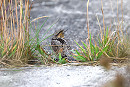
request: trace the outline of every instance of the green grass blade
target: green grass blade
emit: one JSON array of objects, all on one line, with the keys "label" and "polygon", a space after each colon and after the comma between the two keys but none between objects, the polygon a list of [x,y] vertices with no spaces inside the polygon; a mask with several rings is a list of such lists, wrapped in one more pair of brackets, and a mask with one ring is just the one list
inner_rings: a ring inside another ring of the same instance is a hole
[{"label": "green grass blade", "polygon": [[85,48],[88,49],[88,46],[82,41],[81,41]]},{"label": "green grass blade", "polygon": [[62,57],[60,52],[59,55],[59,60],[62,60]]},{"label": "green grass blade", "polygon": [[17,49],[17,45],[15,45],[13,52],[10,52],[12,53],[8,56],[10,57],[15,54],[15,53]]},{"label": "green grass blade", "polygon": [[59,53],[59,61],[58,62],[62,64],[65,64],[66,62],[65,58],[62,58],[61,53]]},{"label": "green grass blade", "polygon": [[76,49],[75,51],[77,55],[72,57],[76,57],[76,60],[79,60],[83,62],[87,61],[87,59],[80,54]]},{"label": "green grass blade", "polygon": [[[38,35],[43,26],[46,22],[48,18],[43,22],[43,23],[40,28],[39,27],[35,35],[30,41],[33,42],[36,37],[38,37]],[[31,44],[32,44],[32,43],[31,42]]]},{"label": "green grass blade", "polygon": [[92,43],[91,36],[91,32],[90,35],[90,48],[91,52],[90,57],[91,60],[94,60],[94,56],[93,58],[94,54],[94,47]]},{"label": "green grass blade", "polygon": [[64,57],[63,59],[58,61],[59,63],[63,64],[67,63]]},{"label": "green grass blade", "polygon": [[72,50],[71,50],[75,55],[76,53],[76,51]]},{"label": "green grass blade", "polygon": [[93,44],[91,43],[90,42],[91,52],[93,56],[94,54],[95,48]]},{"label": "green grass blade", "polygon": [[98,43],[100,47],[103,47],[101,40],[98,38]]},{"label": "green grass blade", "polygon": [[80,55],[74,57],[76,57],[76,60],[83,61],[81,62],[86,62],[88,60],[82,56],[78,56]]},{"label": "green grass blade", "polygon": [[75,52],[79,55],[81,55],[76,49]]},{"label": "green grass blade", "polygon": [[96,55],[99,51],[99,48],[96,46],[95,45],[95,49]]},{"label": "green grass blade", "polygon": [[107,39],[108,37],[108,28],[107,26],[106,37]]},{"label": "green grass blade", "polygon": [[49,29],[46,29],[48,30],[44,33],[43,38],[49,30],[54,26],[57,21],[51,25]]},{"label": "green grass blade", "polygon": [[[40,45],[37,45],[36,50],[38,50],[38,51],[41,55],[45,56],[45,54],[41,48],[40,49]],[[46,54],[46,56],[47,56],[47,55]]]},{"label": "green grass blade", "polygon": [[91,32],[90,35],[90,46],[91,54],[93,50],[92,51],[92,47],[91,36]]},{"label": "green grass blade", "polygon": [[44,38],[40,41],[38,42],[40,43],[48,38],[54,34],[52,34],[50,35],[45,38]]},{"label": "green grass blade", "polygon": [[107,50],[109,46],[105,46],[107,47],[104,47],[98,55],[97,58],[101,57],[102,54]]},{"label": "green grass blade", "polygon": [[85,49],[75,41],[76,43],[80,48],[84,53],[85,51]]},{"label": "green grass blade", "polygon": [[[43,39],[39,41],[36,43],[35,44],[32,48],[35,48],[37,44],[39,44],[43,41],[53,35],[49,35],[49,36],[45,38],[44,37],[46,34],[51,28],[52,27],[53,27],[55,23],[54,22],[48,30],[47,28],[47,30],[44,34],[42,38],[43,38]],[[37,34],[38,36],[39,32],[39,30]],[[46,19],[45,23],[47,21]],[[44,23],[43,24],[44,26]],[[41,27],[42,29],[42,26]]]},{"label": "green grass blade", "polygon": [[106,35],[104,35],[105,39],[104,40],[104,47],[106,43],[107,43],[108,39],[108,28],[107,26]]}]

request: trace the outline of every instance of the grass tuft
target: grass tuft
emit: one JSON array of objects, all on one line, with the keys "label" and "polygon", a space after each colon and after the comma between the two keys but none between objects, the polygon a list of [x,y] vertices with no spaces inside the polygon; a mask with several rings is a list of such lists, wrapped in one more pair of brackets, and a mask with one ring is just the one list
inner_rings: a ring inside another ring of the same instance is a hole
[{"label": "grass tuft", "polygon": [[[103,8],[103,4],[102,0],[101,1],[102,8],[101,9],[103,17],[103,28],[102,30],[101,25],[98,19],[98,16],[97,18],[98,24],[99,22],[100,31],[98,35],[99,36],[94,39],[93,38],[91,35],[91,33],[89,31],[89,23],[88,10],[89,0],[87,2],[87,24],[88,38],[86,39],[86,43],[85,43],[82,41],[81,41],[83,45],[78,44],[75,40],[75,42],[79,48],[79,50],[73,50],[73,55],[72,55],[76,60],[84,62],[87,61],[92,61],[100,59],[102,55],[103,56],[108,58],[115,57],[116,60],[116,58],[129,57],[130,53],[129,49],[130,49],[129,39],[128,38],[130,37],[126,35],[128,34],[123,33],[123,26],[122,28],[123,24],[122,22],[123,18],[123,9],[122,11],[122,15],[121,24],[119,19],[118,16],[118,5],[117,7],[117,18],[118,24],[115,30],[113,32],[112,29],[105,26],[105,22]],[[116,3],[118,4],[118,2]],[[122,10],[122,7],[121,8]],[[115,19],[114,20],[115,22]]]},{"label": "grass tuft", "polygon": [[[22,1],[24,0],[4,0],[0,1],[1,6],[0,7],[0,28],[0,64],[2,64],[6,66],[20,66],[25,65],[29,63],[31,64],[36,62],[39,61],[45,64],[47,64],[50,59],[51,59],[50,57],[41,46],[40,43],[49,37],[49,36],[45,38],[46,37],[44,37],[49,30],[52,26],[45,32],[42,40],[39,40],[39,33],[46,21],[47,21],[48,17],[49,16],[45,16],[41,17],[35,19],[30,22],[30,13],[31,7],[29,7],[30,2],[28,1],[30,0],[25,0],[25,2]],[[34,29],[32,23],[41,18],[46,18],[43,24],[39,27]],[[31,29],[36,32],[34,35],[34,37],[31,37],[29,33],[30,32],[30,28]],[[23,9],[23,3],[25,7],[25,9]]]}]

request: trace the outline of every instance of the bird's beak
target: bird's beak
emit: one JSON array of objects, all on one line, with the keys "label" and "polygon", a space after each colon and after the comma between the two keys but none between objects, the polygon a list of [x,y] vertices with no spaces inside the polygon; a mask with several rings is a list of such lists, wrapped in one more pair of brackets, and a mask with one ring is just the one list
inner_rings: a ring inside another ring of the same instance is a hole
[{"label": "bird's beak", "polygon": [[65,33],[68,29],[65,29],[67,30],[64,30]]}]

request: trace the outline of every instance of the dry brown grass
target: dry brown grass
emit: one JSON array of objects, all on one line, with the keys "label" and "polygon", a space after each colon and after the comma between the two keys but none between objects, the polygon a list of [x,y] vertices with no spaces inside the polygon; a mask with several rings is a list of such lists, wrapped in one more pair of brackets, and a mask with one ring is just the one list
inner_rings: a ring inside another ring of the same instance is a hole
[{"label": "dry brown grass", "polygon": [[29,47],[27,47],[27,46],[29,42],[29,19],[30,13],[29,4],[29,0],[25,0],[25,10],[23,10],[23,0],[19,0],[19,2],[16,0],[14,1],[15,3],[14,5],[13,1],[14,0],[0,0],[0,4],[1,4],[0,8],[1,22],[0,20],[1,25],[0,32],[0,46],[1,50],[0,58],[0,63],[4,64],[11,65],[12,63],[17,61],[17,62],[22,64],[24,60],[25,63],[28,59],[27,54],[28,56],[27,52],[29,52]]}]

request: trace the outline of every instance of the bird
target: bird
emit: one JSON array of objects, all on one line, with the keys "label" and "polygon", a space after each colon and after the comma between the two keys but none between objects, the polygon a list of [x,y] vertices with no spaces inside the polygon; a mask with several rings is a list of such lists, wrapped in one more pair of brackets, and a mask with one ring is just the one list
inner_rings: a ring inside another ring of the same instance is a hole
[{"label": "bird", "polygon": [[[57,30],[55,31],[51,40],[51,43],[52,49],[56,55],[56,56],[60,55],[58,54],[61,53],[61,57],[63,58],[67,58],[69,53],[70,48],[71,50],[70,44],[69,46],[65,38],[64,39],[64,35],[67,30],[66,31],[62,29]],[[55,59],[58,60],[58,58]]]}]

